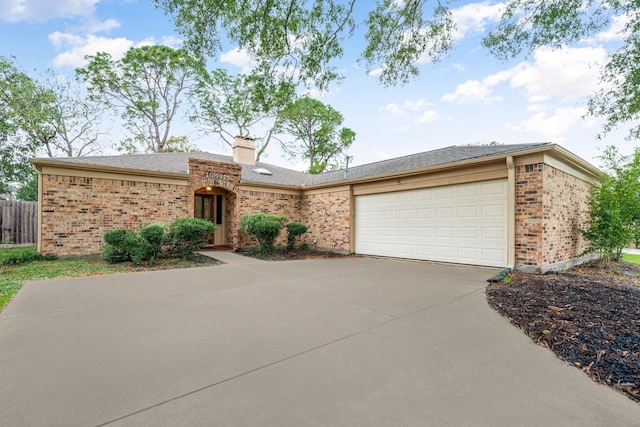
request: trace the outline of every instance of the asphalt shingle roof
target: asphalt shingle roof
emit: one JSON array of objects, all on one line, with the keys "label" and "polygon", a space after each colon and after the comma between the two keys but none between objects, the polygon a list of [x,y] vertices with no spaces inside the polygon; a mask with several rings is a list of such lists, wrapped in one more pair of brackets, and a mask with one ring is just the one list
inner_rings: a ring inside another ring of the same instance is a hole
[{"label": "asphalt shingle roof", "polygon": [[[349,167],[346,179],[362,179],[379,175],[397,173],[496,155],[516,152],[528,149],[550,145],[549,143],[539,143],[537,144],[523,144],[484,146],[453,146],[363,165]],[[188,174],[188,158],[195,158],[223,162],[234,162],[231,156],[200,152],[198,153],[163,153],[109,156],[78,157],[74,158],[35,159],[91,166],[100,166],[184,174]],[[243,165],[242,178],[243,182],[255,182],[267,184],[297,186],[339,183],[345,179],[345,169],[313,175],[257,161],[255,166]],[[265,175],[253,171],[260,168],[266,169],[273,174]]]}]

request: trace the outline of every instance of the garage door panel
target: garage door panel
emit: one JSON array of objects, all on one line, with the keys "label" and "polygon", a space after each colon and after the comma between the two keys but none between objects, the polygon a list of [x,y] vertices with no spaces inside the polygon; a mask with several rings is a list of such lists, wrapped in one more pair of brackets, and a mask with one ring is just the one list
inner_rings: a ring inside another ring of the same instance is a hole
[{"label": "garage door panel", "polygon": [[478,192],[479,190],[478,186],[460,186],[462,187],[458,187],[458,189],[457,194],[459,198],[470,197],[476,198],[478,196]]},{"label": "garage door panel", "polygon": [[493,266],[506,266],[507,228],[507,180],[496,180],[479,183],[463,184],[375,195],[357,196],[355,201],[356,209],[356,253]]},{"label": "garage door panel", "polygon": [[399,228],[399,235],[402,236],[409,236],[411,237],[416,235],[416,227],[414,226],[402,226],[400,227]]},{"label": "garage door panel", "polygon": [[494,204],[490,205],[486,205],[482,206],[482,217],[487,218],[497,218],[502,219],[506,218],[506,206],[499,204]]},{"label": "garage door panel", "polygon": [[416,217],[419,219],[429,219],[433,218],[434,214],[433,209],[431,208],[418,208],[416,212],[417,213]]},{"label": "garage door panel", "polygon": [[401,244],[399,245],[398,246],[399,252],[404,255],[414,255],[416,251],[416,249],[415,245],[411,244]]},{"label": "garage door panel", "polygon": [[434,193],[432,192],[416,192],[416,200],[419,201],[432,201],[434,198]]},{"label": "garage door panel", "polygon": [[506,235],[506,231],[503,227],[498,226],[494,227],[482,227],[482,240],[498,240],[505,241],[507,236]]},{"label": "garage door panel", "polygon": [[455,237],[455,228],[453,227],[448,227],[444,226],[446,227],[437,227],[436,230],[436,236],[439,238],[451,238],[451,239]]},{"label": "garage door panel", "polygon": [[428,226],[417,226],[416,229],[416,235],[422,237],[432,237],[433,235],[433,228]]},{"label": "garage door panel", "polygon": [[507,186],[502,184],[504,183],[496,180],[491,182],[486,182],[481,184],[480,189],[481,187],[482,196],[486,197],[489,196],[501,196],[506,197],[507,193]]},{"label": "garage door panel", "polygon": [[392,227],[384,227],[384,236],[388,238],[393,238],[397,237],[398,233],[398,228],[394,226],[390,226]]},{"label": "garage door panel", "polygon": [[458,250],[458,256],[460,259],[470,261],[478,259],[478,255],[479,249],[474,247],[459,247]]},{"label": "garage door panel", "polygon": [[389,220],[393,220],[398,219],[398,211],[395,209],[389,209],[391,210],[386,210],[383,215],[384,219]]},{"label": "garage door panel", "polygon": [[446,187],[439,187],[435,188],[435,199],[438,200],[448,199],[452,199],[456,197],[456,189],[450,186]]},{"label": "garage door panel", "polygon": [[501,262],[502,262],[504,256],[502,251],[493,249],[483,249],[482,252],[482,256],[484,259],[491,260],[495,261],[496,263]]},{"label": "garage door panel", "polygon": [[402,202],[411,201],[415,201],[416,197],[416,193],[412,192],[402,192],[400,193],[399,194],[399,201]]},{"label": "garage door panel", "polygon": [[464,226],[466,227],[459,227],[458,230],[458,237],[464,239],[477,239],[479,232],[478,234],[478,229],[475,227],[470,227]]},{"label": "garage door panel", "polygon": [[446,219],[453,218],[454,216],[455,209],[451,207],[444,207],[440,208],[436,208],[436,218],[441,218]]},{"label": "garage door panel", "polygon": [[468,218],[474,218],[478,216],[478,207],[476,206],[462,206],[457,209],[457,217],[461,219]]},{"label": "garage door panel", "polygon": [[416,215],[416,213],[415,209],[400,209],[399,212],[399,218],[404,220],[409,219],[414,219]]},{"label": "garage door panel", "polygon": [[456,248],[451,246],[436,246],[436,255],[439,257],[445,258],[448,260],[455,258],[456,250]]}]

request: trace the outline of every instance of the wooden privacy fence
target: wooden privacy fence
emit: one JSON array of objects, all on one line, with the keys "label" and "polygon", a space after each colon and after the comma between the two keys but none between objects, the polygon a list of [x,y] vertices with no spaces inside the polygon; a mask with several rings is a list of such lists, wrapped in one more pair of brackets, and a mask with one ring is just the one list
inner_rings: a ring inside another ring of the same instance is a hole
[{"label": "wooden privacy fence", "polygon": [[37,243],[37,202],[13,201],[0,201],[0,244],[33,244]]}]

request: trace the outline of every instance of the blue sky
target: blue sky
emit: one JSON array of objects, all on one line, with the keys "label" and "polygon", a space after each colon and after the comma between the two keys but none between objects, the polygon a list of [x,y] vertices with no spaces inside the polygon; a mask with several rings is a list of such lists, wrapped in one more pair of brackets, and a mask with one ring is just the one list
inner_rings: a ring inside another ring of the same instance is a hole
[{"label": "blue sky", "polygon": [[[319,99],[331,105],[345,116],[344,125],[356,131],[356,139],[350,151],[356,165],[453,145],[491,142],[510,143],[556,142],[593,164],[598,164],[599,148],[614,144],[624,153],[632,152],[633,143],[624,140],[627,128],[620,128],[600,140],[595,139],[603,122],[593,118],[583,119],[587,97],[597,89],[599,67],[606,58],[606,49],[619,41],[618,22],[613,22],[611,28],[574,46],[554,51],[543,49],[528,57],[500,63],[481,47],[481,34],[496,23],[502,9],[502,2],[488,0],[481,2],[459,1],[451,3],[458,28],[456,48],[439,63],[420,63],[421,75],[410,84],[386,89],[378,83],[374,72],[368,76],[357,61],[363,41],[356,37],[347,43],[345,56],[339,64],[346,77],[342,83],[319,95]],[[152,6],[151,0],[1,0],[0,5],[0,55],[16,57],[17,64],[26,71],[50,69],[59,74],[73,75],[75,67],[84,66],[84,55],[105,51],[118,58],[130,47],[153,43],[180,47],[181,40],[169,18]],[[214,136],[196,137],[192,125],[183,119],[173,131],[174,135],[188,135],[196,145],[207,151],[229,154],[229,150]],[[211,61],[211,66],[222,66],[239,72],[252,65],[247,56],[229,46],[228,50]],[[273,145],[262,160],[275,164],[302,169],[305,163],[288,161]],[[119,131],[111,129],[113,142],[120,138]]]}]

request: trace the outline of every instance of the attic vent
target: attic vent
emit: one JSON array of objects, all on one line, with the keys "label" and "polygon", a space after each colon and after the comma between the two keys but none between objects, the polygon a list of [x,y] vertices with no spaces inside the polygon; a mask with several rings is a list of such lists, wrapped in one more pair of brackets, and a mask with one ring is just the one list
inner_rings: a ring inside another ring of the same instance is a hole
[{"label": "attic vent", "polygon": [[264,168],[257,168],[252,170],[254,171],[254,172],[261,175],[267,175],[271,176],[272,174],[272,172]]}]

